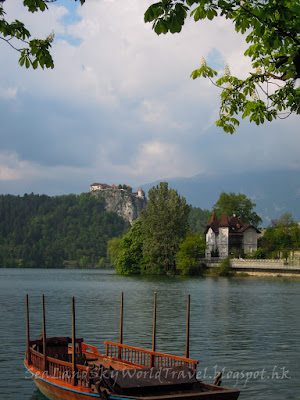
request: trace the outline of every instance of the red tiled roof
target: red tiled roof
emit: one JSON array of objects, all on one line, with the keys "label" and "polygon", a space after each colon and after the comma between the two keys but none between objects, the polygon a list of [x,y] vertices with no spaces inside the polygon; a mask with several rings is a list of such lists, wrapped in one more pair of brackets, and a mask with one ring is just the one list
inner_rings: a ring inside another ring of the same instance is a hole
[{"label": "red tiled roof", "polygon": [[219,224],[219,227],[229,227],[229,223],[228,218],[226,214],[223,214],[221,220]]},{"label": "red tiled roof", "polygon": [[241,226],[240,232],[244,232],[245,231],[249,228],[253,228],[254,229],[258,232],[256,233],[260,233],[260,232],[256,227],[251,224],[244,224],[242,228]]},{"label": "red tiled roof", "polygon": [[236,217],[235,215],[228,218],[226,214],[225,215],[224,213],[219,223],[219,221],[214,211],[206,228],[205,234],[206,233],[207,233],[210,227],[215,233],[217,233],[220,227],[228,227],[230,235],[242,235],[244,231],[248,229],[249,228],[254,228],[259,234],[259,230],[251,224],[247,224],[243,222],[240,218]]},{"label": "red tiled roof", "polygon": [[230,217],[229,218],[229,224],[231,225],[235,225],[235,226],[239,225],[242,226],[244,225],[243,221],[234,215]]},{"label": "red tiled roof", "polygon": [[215,212],[214,211],[211,217],[210,221],[207,226],[205,234],[206,232],[207,234],[208,229],[210,228],[215,232],[217,232],[219,227],[219,221]]}]

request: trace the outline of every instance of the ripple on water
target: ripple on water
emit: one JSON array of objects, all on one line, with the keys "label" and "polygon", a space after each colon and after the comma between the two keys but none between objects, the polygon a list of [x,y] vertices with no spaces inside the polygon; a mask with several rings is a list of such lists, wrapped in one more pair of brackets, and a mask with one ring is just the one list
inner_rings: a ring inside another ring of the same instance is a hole
[{"label": "ripple on water", "polygon": [[151,349],[153,291],[157,291],[158,306],[157,313],[157,351],[184,355],[186,294],[191,294],[191,357],[199,360],[198,370],[203,380],[212,381],[215,372],[223,371],[223,385],[240,388],[241,392],[240,398],[246,400],[282,400],[298,398],[299,377],[299,338],[300,324],[299,305],[300,281],[295,279],[242,278],[204,278],[156,277],[122,277],[114,275],[112,271],[84,270],[0,270],[0,397],[6,400],[44,400],[26,374],[23,365],[25,345],[25,294],[30,293],[30,311],[31,337],[37,337],[41,331],[41,294],[46,295],[47,336],[71,336],[71,296],[76,295],[76,312],[77,336],[83,336],[85,341],[97,346],[103,351],[103,340],[118,341],[120,292],[124,290],[124,343]]}]

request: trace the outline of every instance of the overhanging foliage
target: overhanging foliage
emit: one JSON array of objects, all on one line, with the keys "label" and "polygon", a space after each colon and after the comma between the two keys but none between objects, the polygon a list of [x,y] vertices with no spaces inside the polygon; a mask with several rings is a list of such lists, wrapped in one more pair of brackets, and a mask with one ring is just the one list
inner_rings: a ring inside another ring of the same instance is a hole
[{"label": "overhanging foliage", "polygon": [[[3,4],[5,0],[0,0],[0,39],[4,41],[12,47],[12,48],[20,53],[19,64],[27,68],[32,67],[35,69],[39,66],[43,68],[54,68],[54,63],[50,51],[52,43],[54,39],[54,32],[52,32],[44,39],[31,39],[31,34],[30,32],[21,21],[16,20],[9,23],[6,19],[6,13]],[[56,2],[56,0],[24,0],[23,3],[30,13],[41,11],[43,12],[48,10],[48,4]],[[85,0],[79,0],[81,4],[85,4]]]},{"label": "overhanging foliage", "polygon": [[212,80],[218,72],[206,65],[206,61],[203,58],[200,68],[193,71],[191,75],[193,79],[200,77],[208,78],[218,87],[222,89],[221,96],[220,117],[216,124],[226,132],[233,133],[240,122],[237,116],[247,117],[258,125],[279,118],[286,118],[292,113],[300,114],[300,89],[298,84],[300,76],[300,5],[298,0],[249,0],[245,1],[227,0],[163,0],[150,6],[145,14],[145,22],[153,22],[153,29],[158,34],[170,32],[177,33],[181,31],[186,18],[190,15],[196,21],[207,19],[212,20],[218,17],[224,17],[232,21],[237,32],[246,35],[245,39],[249,46],[244,55],[250,58],[253,69],[245,79],[232,76],[227,65],[224,75],[216,81]]}]

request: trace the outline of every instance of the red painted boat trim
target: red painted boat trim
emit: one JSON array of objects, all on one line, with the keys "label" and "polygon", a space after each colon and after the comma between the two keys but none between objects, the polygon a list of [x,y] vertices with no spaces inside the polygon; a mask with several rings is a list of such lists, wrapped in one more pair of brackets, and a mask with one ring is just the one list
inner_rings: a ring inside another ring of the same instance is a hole
[{"label": "red painted boat trim", "polygon": [[[29,371],[32,376],[33,380],[43,381],[42,382],[49,386],[51,392],[51,385],[61,390],[61,399],[66,399],[66,391],[73,392],[75,396],[79,395],[78,399],[86,400],[86,396],[99,398],[99,394],[94,392],[90,389],[83,388],[80,390],[76,390],[76,386],[68,384],[52,377],[47,376],[41,377],[38,369],[33,366],[29,366],[26,359],[24,363],[26,369]],[[114,400],[132,400],[133,398],[129,398],[122,396],[109,395],[109,399]],[[43,391],[40,386],[36,381],[35,383],[42,393],[47,397],[48,397]],[[60,384],[55,383],[52,381],[59,381]]]},{"label": "red painted boat trim", "polygon": [[39,370],[33,366],[29,366],[27,362],[27,360],[26,359],[24,363],[26,368],[30,373],[32,375],[33,379],[37,379],[47,383],[47,384],[52,385],[61,389],[61,390],[65,390],[73,392],[87,396],[98,397],[99,399],[99,394],[97,394],[90,389],[81,387],[80,386],[80,390],[78,390],[78,386],[75,386],[62,381],[60,379],[52,377],[48,375],[43,373]]}]

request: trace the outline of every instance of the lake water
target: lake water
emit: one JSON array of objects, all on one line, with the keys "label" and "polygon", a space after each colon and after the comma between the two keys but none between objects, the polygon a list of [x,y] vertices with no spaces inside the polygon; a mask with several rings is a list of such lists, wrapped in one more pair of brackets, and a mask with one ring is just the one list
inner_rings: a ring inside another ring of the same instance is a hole
[{"label": "lake water", "polygon": [[35,388],[23,365],[26,337],[25,295],[29,293],[31,339],[37,338],[42,330],[41,295],[45,293],[47,336],[71,336],[71,296],[75,295],[77,336],[104,351],[103,340],[118,341],[120,293],[124,291],[124,344],[151,349],[153,292],[157,291],[157,351],[176,354],[184,356],[186,299],[187,294],[191,294],[191,326],[190,357],[199,360],[198,376],[205,381],[212,382],[216,372],[223,370],[223,386],[236,387],[241,391],[240,400],[275,400],[300,399],[300,278],[258,278],[254,277],[226,278],[219,277],[193,278],[171,277],[119,277],[111,271],[95,270],[32,270],[0,269],[0,400],[41,400],[45,399]]}]

